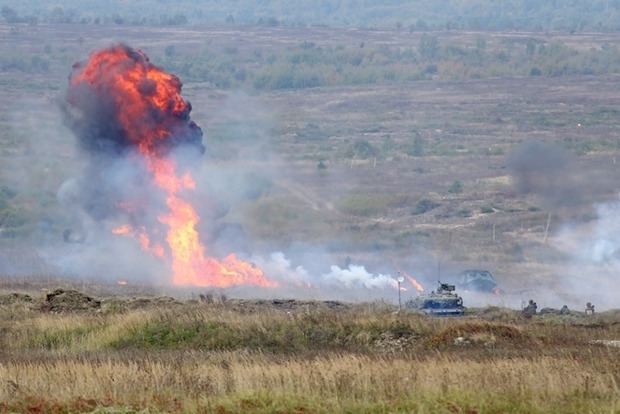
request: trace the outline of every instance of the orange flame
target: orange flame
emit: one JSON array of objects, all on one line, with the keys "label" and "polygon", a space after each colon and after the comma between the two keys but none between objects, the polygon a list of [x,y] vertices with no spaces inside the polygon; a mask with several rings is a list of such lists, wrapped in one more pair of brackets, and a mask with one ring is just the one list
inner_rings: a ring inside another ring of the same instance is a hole
[{"label": "orange flame", "polygon": [[416,289],[416,290],[420,292],[424,291],[424,290],[420,283],[418,283],[416,279],[415,279],[411,276],[405,273],[403,273],[405,277],[409,280]]},{"label": "orange flame", "polygon": [[[102,94],[113,100],[118,122],[122,129],[122,133],[144,158],[148,169],[152,175],[154,185],[165,192],[168,212],[159,215],[158,220],[167,227],[166,238],[167,248],[151,243],[149,235],[154,231],[141,228],[134,237],[138,239],[143,249],[168,260],[173,273],[172,283],[179,285],[212,286],[224,287],[243,284],[272,287],[278,284],[267,279],[261,270],[231,254],[220,261],[205,255],[205,251],[196,228],[200,218],[191,204],[183,199],[181,192],[195,189],[195,183],[189,172],[179,176],[175,162],[166,156],[167,151],[175,142],[174,131],[177,126],[188,124],[191,107],[180,95],[182,84],[179,78],[151,64],[144,52],[119,45],[95,52],[84,66],[78,64],[74,65],[75,71],[70,79],[72,86],[85,84],[98,94]],[[132,234],[132,228],[127,225],[113,230],[114,234]]]},{"label": "orange flame", "polygon": [[123,235],[128,234],[132,231],[131,226],[127,225],[123,225],[119,227],[112,229],[112,233],[116,235]]},{"label": "orange flame", "polygon": [[137,240],[144,251],[148,252],[155,256],[162,258],[166,255],[164,249],[161,245],[156,244],[152,245],[149,237],[143,226],[142,230],[136,234],[136,232],[130,225],[126,224],[119,227],[112,229],[112,233],[116,235],[122,235],[129,236]]}]

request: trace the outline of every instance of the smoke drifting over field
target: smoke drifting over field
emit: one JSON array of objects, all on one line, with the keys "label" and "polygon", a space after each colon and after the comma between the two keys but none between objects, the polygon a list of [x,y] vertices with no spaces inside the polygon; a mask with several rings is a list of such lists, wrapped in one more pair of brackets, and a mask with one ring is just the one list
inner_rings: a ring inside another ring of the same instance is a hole
[{"label": "smoke drifting over field", "polygon": [[[326,207],[306,197],[300,183],[275,170],[275,163],[264,166],[262,161],[269,149],[260,146],[269,139],[270,115],[258,102],[260,97],[218,92],[229,97],[208,117],[235,116],[224,133],[214,132],[206,122],[200,122],[207,136],[216,137],[209,144],[236,134],[235,144],[227,147],[230,157],[215,163],[209,158],[211,148],[207,148],[203,157],[202,129],[191,122],[196,116],[189,104],[180,106],[166,125],[169,139],[143,146],[129,134],[117,116],[123,106],[133,107],[131,95],[117,100],[109,89],[78,82],[68,90],[63,110],[66,123],[75,134],[79,157],[72,169],[81,169],[58,188],[58,199],[73,222],[62,223],[65,233],[55,231],[54,235],[67,242],[45,257],[66,274],[115,280],[139,281],[163,285],[172,283],[173,264],[168,245],[170,193],[154,180],[154,160],[172,160],[176,168],[173,182],[185,188],[172,194],[193,207],[199,218],[194,225],[205,256],[221,260],[232,252],[249,267],[246,272],[262,271],[264,278],[255,279],[279,284],[274,288],[241,282],[227,287],[240,295],[306,297],[321,299],[365,299],[384,298],[393,302],[397,299],[395,273],[399,270],[411,273],[428,291],[436,288],[438,256],[442,256],[442,281],[453,282],[464,263],[449,264],[451,251],[440,252],[441,246],[413,251],[398,264],[383,259],[392,252],[363,250],[350,261],[345,261],[345,253],[329,254],[338,241],[330,241],[330,248],[305,244],[301,234],[289,246],[263,245],[248,237],[241,224],[234,203],[260,199],[272,190],[270,179],[291,187],[292,198],[299,197],[313,209]],[[543,265],[529,273],[529,261],[504,264],[504,269],[514,265],[522,274],[513,273],[534,291],[523,293],[523,299],[534,298],[540,307],[568,305],[578,310],[590,299],[599,309],[614,306],[611,295],[617,290],[617,240],[614,233],[618,206],[611,203],[599,206],[598,217],[585,225],[576,225],[558,233],[558,222],[553,220],[548,244],[558,245],[558,258],[534,258],[531,263]],[[520,196],[534,195],[545,212],[590,201],[598,184],[576,166],[576,157],[560,147],[531,142],[519,148],[509,159],[508,167],[517,181]],[[346,194],[350,178],[339,177],[330,163],[322,191]],[[521,298],[483,296],[466,298],[465,306],[480,306],[492,301],[510,307],[518,306]],[[132,116],[149,135],[164,117],[159,109],[151,108],[142,116]],[[434,177],[435,171],[444,167],[431,157],[422,157],[414,161],[422,165],[414,177]],[[503,211],[479,215],[476,205],[469,210],[476,216],[466,220],[475,226],[480,215],[487,224]],[[539,235],[526,229],[515,243],[529,253],[527,241]],[[141,52],[130,50],[129,60],[138,62],[147,70],[151,65]],[[220,289],[219,285],[193,284],[181,279],[181,286],[197,290]],[[157,89],[151,81],[143,81],[137,89],[148,97]],[[37,161],[53,158],[54,148],[47,142],[48,147]],[[494,270],[493,250],[489,260],[474,264]],[[76,66],[72,78],[79,77],[86,65],[86,61]],[[548,273],[554,273],[554,284],[548,289],[539,280],[549,281]],[[189,173],[195,182],[195,188],[186,187],[185,173]],[[403,299],[415,294],[413,287],[406,283]],[[394,226],[396,232],[417,232],[416,228]],[[508,277],[501,270],[495,274],[501,285]],[[405,173],[405,156],[394,165]],[[38,126],[27,133],[34,137],[46,127]],[[434,212],[428,215],[429,228],[436,224]],[[173,108],[180,102],[173,100],[164,107]],[[467,193],[470,189],[467,178],[462,180]],[[408,199],[427,195],[422,190]],[[31,124],[15,116],[15,123]],[[432,239],[422,234],[418,238],[424,242]],[[37,142],[33,151],[43,148]],[[415,216],[418,223],[427,218]],[[471,254],[472,263],[479,257]],[[172,84],[182,86],[171,77]]]},{"label": "smoke drifting over field", "polygon": [[536,141],[528,141],[507,158],[507,164],[516,181],[517,188],[522,195],[536,195],[542,207],[549,208],[568,207],[578,205],[589,199],[589,195],[593,194],[599,185],[596,181],[591,180],[584,176],[584,172],[576,166],[576,162],[571,153],[561,147]]},{"label": "smoke drifting over field", "polygon": [[594,219],[569,220],[558,224],[550,237],[550,242],[560,258],[553,267],[555,282],[552,289],[541,289],[534,286],[528,294],[537,296],[540,303],[567,304],[580,310],[589,301],[598,305],[602,309],[617,307],[616,293],[620,288],[620,238],[618,231],[620,227],[620,200],[591,205],[592,201],[604,194],[608,187],[616,187],[602,176],[598,176],[580,169],[575,158],[566,150],[556,145],[547,144],[536,141],[531,141],[524,144],[508,157],[507,164],[514,177],[518,189],[522,195],[534,195],[543,209],[551,214],[558,213],[570,208],[580,206],[586,211],[590,208],[595,214]]},{"label": "smoke drifting over field", "polygon": [[[215,169],[203,155],[205,151],[202,129],[190,119],[191,105],[180,97],[182,84],[178,78],[153,65],[144,53],[121,44],[92,53],[88,61],[74,64],[62,109],[66,124],[74,134],[84,167],[80,176],[66,181],[58,191],[58,200],[73,213],[77,224],[64,231],[65,251],[54,262],[68,273],[103,276],[110,279],[151,282],[185,288],[221,288],[234,287],[236,292],[258,295],[283,290],[290,295],[298,288],[300,296],[342,297],[355,290],[374,291],[377,297],[395,293],[396,281],[389,275],[372,275],[362,266],[353,263],[342,268],[324,261],[326,270],[312,273],[300,265],[293,266],[281,251],[264,257],[245,250],[243,229],[220,225],[228,212],[227,205],[241,198],[231,192],[256,190],[261,184],[246,178],[247,185],[231,186],[232,172]],[[256,134],[256,129],[239,127],[239,134]],[[239,106],[236,98],[229,104]]]},{"label": "smoke drifting over field", "polygon": [[565,273],[561,275],[559,282],[566,285],[566,289],[571,291],[581,302],[590,301],[601,309],[618,308],[618,297],[617,293],[620,289],[620,234],[618,230],[620,226],[620,198],[613,201],[598,204],[594,206],[596,211],[596,219],[587,223],[564,223],[554,240],[555,246],[567,256]]}]

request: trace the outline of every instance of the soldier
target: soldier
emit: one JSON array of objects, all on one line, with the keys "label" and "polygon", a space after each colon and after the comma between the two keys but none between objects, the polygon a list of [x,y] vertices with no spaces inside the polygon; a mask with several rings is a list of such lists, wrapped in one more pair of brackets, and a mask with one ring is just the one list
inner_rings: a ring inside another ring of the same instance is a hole
[{"label": "soldier", "polygon": [[531,299],[530,299],[527,306],[523,309],[523,314],[530,316],[535,315],[537,310],[537,304]]},{"label": "soldier", "polygon": [[570,314],[570,310],[567,305],[565,305],[561,308],[560,313],[562,315],[568,315]]},{"label": "soldier", "polygon": [[590,316],[594,314],[594,305],[591,304],[591,302],[587,302],[585,312],[586,315]]}]

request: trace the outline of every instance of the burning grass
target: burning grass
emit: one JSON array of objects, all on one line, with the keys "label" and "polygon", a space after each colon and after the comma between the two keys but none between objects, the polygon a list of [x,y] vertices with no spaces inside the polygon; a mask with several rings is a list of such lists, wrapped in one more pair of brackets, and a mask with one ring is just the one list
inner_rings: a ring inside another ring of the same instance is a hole
[{"label": "burning grass", "polygon": [[46,294],[13,296],[11,301],[0,301],[3,318],[0,322],[0,412],[133,412],[143,410],[151,412],[391,412],[615,412],[619,399],[620,350],[591,340],[620,338],[617,312],[602,313],[590,318],[569,315],[565,319],[537,316],[529,319],[519,318],[519,312],[506,309],[476,310],[464,318],[430,318],[407,312],[395,313],[391,306],[379,303],[354,304],[344,303],[223,299],[211,301],[133,296],[102,297],[100,308],[83,310],[80,306],[54,313],[44,306]]}]

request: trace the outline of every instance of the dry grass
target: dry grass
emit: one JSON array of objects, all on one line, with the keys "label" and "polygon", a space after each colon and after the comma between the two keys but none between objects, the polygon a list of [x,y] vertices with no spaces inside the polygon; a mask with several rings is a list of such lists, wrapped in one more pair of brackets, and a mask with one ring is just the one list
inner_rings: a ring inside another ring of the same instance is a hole
[{"label": "dry grass", "polygon": [[0,365],[0,376],[5,380],[0,395],[5,402],[22,400],[26,396],[35,396],[48,401],[74,401],[80,398],[92,399],[102,404],[111,400],[115,406],[141,408],[147,406],[166,411],[178,403],[179,411],[191,411],[219,406],[235,411],[248,401],[254,401],[257,413],[280,407],[286,410],[286,399],[302,402],[312,411],[322,412],[347,411],[346,407],[359,407],[361,411],[393,406],[397,411],[413,408],[430,411],[434,407],[447,412],[451,404],[462,409],[493,410],[504,406],[510,410],[524,409],[528,412],[561,412],[582,404],[596,412],[619,402],[617,379],[609,372],[595,372],[575,358],[559,357],[522,358],[477,361],[451,356],[421,359],[402,356],[383,358],[361,355],[325,355],[309,360],[282,358],[275,360],[256,353],[216,353],[191,352],[178,355],[154,356],[138,361],[57,361],[24,365],[12,363]]},{"label": "dry grass", "polygon": [[156,301],[141,301],[142,307],[133,309],[128,305],[137,303],[134,297],[103,298],[100,310],[45,312],[39,297],[29,302],[0,305],[4,317],[0,324],[0,412],[258,412],[529,412],[533,413],[618,412],[620,401],[620,349],[591,343],[592,339],[620,339],[620,321],[615,311],[588,318],[584,316],[522,318],[519,312],[501,308],[472,310],[472,316],[461,318],[430,318],[407,312],[396,314],[389,307],[372,304],[345,304],[333,309],[322,303],[289,303],[289,308],[281,309],[267,301],[228,300],[205,303],[193,300],[179,301],[173,306]]}]

